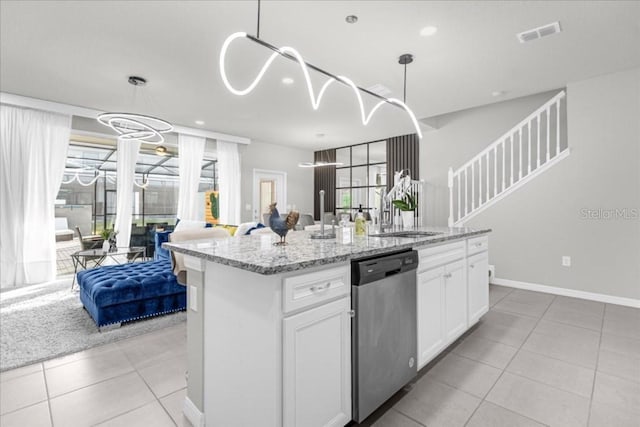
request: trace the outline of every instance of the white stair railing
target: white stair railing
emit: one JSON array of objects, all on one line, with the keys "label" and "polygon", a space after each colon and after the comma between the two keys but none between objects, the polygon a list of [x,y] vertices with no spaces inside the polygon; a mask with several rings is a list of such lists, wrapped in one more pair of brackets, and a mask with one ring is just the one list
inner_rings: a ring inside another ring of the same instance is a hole
[{"label": "white stair railing", "polygon": [[449,214],[448,223],[450,227],[459,226],[530,180],[558,161],[569,155],[568,145],[562,144],[561,102],[567,94],[563,90],[548,101],[466,163],[456,170],[449,168],[448,176],[449,198]]}]

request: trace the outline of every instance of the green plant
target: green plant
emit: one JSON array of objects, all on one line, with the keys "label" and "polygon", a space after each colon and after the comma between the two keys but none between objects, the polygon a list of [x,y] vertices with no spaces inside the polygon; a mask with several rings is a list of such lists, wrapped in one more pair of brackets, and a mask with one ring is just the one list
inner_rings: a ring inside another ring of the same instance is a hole
[{"label": "green plant", "polygon": [[405,194],[402,199],[397,199],[392,201],[393,205],[401,211],[414,211],[417,207],[417,203],[416,199],[409,194]]},{"label": "green plant", "polygon": [[108,240],[113,233],[114,237],[117,233],[112,229],[104,229],[100,231],[99,234],[104,240]]}]

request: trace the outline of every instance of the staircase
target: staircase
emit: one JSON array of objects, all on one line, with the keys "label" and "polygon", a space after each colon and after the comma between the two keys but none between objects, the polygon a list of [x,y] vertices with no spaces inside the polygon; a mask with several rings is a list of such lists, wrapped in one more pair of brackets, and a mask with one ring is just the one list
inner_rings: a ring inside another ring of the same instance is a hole
[{"label": "staircase", "polygon": [[463,226],[465,222],[489,207],[569,155],[569,150],[565,133],[561,134],[563,121],[561,117],[564,113],[561,107],[561,102],[567,94],[563,91],[556,95],[478,154],[455,171],[450,167],[448,174],[449,200],[449,211],[448,226],[453,227]]}]

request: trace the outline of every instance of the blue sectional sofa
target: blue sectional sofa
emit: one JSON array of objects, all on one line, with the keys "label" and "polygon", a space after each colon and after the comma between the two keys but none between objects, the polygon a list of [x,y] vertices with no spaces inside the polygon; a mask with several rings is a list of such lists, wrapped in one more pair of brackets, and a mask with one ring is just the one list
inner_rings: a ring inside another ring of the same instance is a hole
[{"label": "blue sectional sofa", "polygon": [[82,271],[76,274],[80,289],[80,300],[95,322],[98,327],[130,321],[186,309],[186,288],[178,284],[172,270],[169,251],[160,248],[161,243],[167,240],[169,232],[156,233],[156,244],[155,259],[151,261],[108,266]]}]

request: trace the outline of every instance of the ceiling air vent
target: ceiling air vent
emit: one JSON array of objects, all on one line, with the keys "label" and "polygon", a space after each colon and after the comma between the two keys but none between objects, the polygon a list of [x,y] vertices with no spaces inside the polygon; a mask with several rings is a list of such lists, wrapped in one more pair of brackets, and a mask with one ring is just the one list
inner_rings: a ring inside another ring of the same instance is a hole
[{"label": "ceiling air vent", "polygon": [[560,24],[557,20],[556,22],[549,24],[517,34],[517,38],[521,43],[525,43],[547,36],[561,32]]}]

